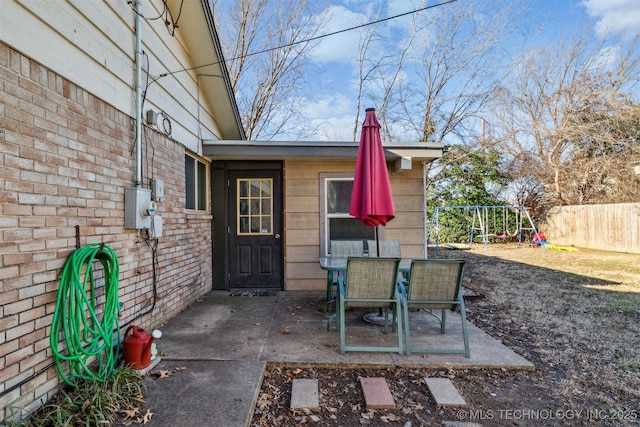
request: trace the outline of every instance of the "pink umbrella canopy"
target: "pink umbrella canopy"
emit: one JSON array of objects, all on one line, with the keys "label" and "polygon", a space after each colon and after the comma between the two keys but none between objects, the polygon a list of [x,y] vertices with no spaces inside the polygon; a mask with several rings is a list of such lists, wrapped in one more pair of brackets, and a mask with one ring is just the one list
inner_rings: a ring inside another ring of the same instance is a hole
[{"label": "pink umbrella canopy", "polygon": [[356,167],[349,213],[360,220],[364,225],[375,227],[380,225],[384,226],[394,218],[395,214],[390,183],[383,149],[379,131],[380,125],[376,117],[374,108],[367,108],[362,128],[361,137],[356,163]]}]

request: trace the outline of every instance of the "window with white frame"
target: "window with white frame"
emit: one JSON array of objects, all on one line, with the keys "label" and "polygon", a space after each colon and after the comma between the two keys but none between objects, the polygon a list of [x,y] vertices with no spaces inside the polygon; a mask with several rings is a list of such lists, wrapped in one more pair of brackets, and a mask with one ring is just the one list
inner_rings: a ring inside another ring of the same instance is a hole
[{"label": "window with white frame", "polygon": [[185,154],[185,187],[186,199],[185,208],[198,211],[208,211],[208,189],[209,185],[208,172],[208,164],[197,159],[188,154]]},{"label": "window with white frame", "polygon": [[349,214],[350,203],[353,184],[353,174],[323,173],[320,177],[320,211],[321,255],[330,255],[330,240],[370,240],[375,239],[375,228],[365,226],[357,219]]}]

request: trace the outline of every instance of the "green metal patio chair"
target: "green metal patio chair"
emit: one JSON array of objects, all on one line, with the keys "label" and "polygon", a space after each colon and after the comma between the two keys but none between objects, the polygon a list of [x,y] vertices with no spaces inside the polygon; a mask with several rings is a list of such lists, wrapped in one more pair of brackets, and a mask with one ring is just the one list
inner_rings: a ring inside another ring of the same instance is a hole
[{"label": "green metal patio chair", "polygon": [[[338,258],[347,258],[353,256],[360,257],[364,256],[364,244],[362,240],[330,240],[330,256]],[[327,293],[326,312],[335,301],[337,291],[337,278],[342,274],[338,273],[335,278],[332,275],[332,280],[328,282]],[[336,292],[334,293],[335,288]]]},{"label": "green metal patio chair", "polygon": [[[347,265],[347,270],[344,277],[340,276],[338,280],[337,309],[335,314],[337,318],[336,325],[340,332],[340,350],[342,354],[348,351],[379,352],[394,352],[403,353],[402,320],[400,314],[401,298],[397,283],[397,278],[400,258],[349,257]],[[384,330],[386,334],[389,321],[388,316],[390,307],[393,313],[391,318],[392,331],[396,331],[398,338],[397,346],[346,346],[346,335],[345,314],[346,310],[354,307],[361,307],[383,309],[385,314]],[[333,319],[329,318],[328,330]]]},{"label": "green metal patio chair", "polygon": [[[401,248],[400,241],[396,240],[382,240],[377,242],[374,240],[367,240],[368,248],[368,255],[371,257],[378,257],[378,242],[380,248],[380,257],[386,257],[401,258]],[[398,280],[406,281],[406,277],[401,271],[398,276]]]},{"label": "green metal patio chair", "polygon": [[[416,353],[463,354],[470,358],[470,353],[464,299],[462,293],[462,282],[465,260],[435,259],[414,259],[412,263],[407,287],[399,283],[402,296],[402,306],[405,328],[405,338],[406,354]],[[446,310],[455,311],[457,307],[460,311],[464,348],[413,348],[411,344],[409,317],[409,310],[422,309],[439,320],[441,333],[445,334]],[[440,309],[440,317],[433,312]]]},{"label": "green metal patio chair", "polygon": [[364,245],[362,240],[330,240],[330,255],[333,257],[342,257],[347,258],[351,256],[358,256],[360,257],[364,255]]},{"label": "green metal patio chair", "polygon": [[[401,257],[401,246],[399,240],[379,240],[380,248],[380,257]],[[374,257],[378,256],[377,249],[377,244],[375,240],[367,240],[368,248],[368,253],[370,257]]]}]

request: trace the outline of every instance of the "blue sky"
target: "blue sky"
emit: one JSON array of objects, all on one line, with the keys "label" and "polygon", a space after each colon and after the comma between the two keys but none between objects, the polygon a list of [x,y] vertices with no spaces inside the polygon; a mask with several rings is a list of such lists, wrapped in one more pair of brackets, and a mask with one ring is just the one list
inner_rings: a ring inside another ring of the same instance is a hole
[{"label": "blue sky", "polygon": [[[640,32],[640,0],[539,0],[502,2],[498,0],[458,0],[455,5],[460,6],[474,1],[486,8],[503,7],[507,4],[514,4],[524,10],[513,37],[504,41],[506,50],[513,54],[527,45],[554,43],[566,36],[584,31],[595,39],[605,37],[608,30],[615,34]],[[353,140],[357,71],[355,59],[358,55],[358,29],[322,39],[314,52],[315,58],[314,65],[320,70],[317,87],[313,88],[314,94],[306,103],[307,107],[303,114],[308,121],[320,127],[314,139],[323,140]],[[330,18],[320,33],[329,33],[439,3],[443,1],[405,0],[331,0],[328,11]],[[375,25],[389,37],[405,37],[412,18],[408,16]],[[445,14],[454,9],[446,5],[421,12],[421,14]],[[364,113],[364,108],[377,106],[365,104],[361,106],[361,118]],[[492,12],[487,8],[486,13]]]}]

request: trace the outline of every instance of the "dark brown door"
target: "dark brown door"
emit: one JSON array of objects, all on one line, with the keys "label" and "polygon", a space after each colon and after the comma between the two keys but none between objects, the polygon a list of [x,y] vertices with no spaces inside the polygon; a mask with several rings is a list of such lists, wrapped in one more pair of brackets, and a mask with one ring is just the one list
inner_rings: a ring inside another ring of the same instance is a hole
[{"label": "dark brown door", "polygon": [[283,281],[282,195],[282,174],[280,170],[229,170],[229,177],[229,281],[228,288],[241,288],[282,289]]}]

